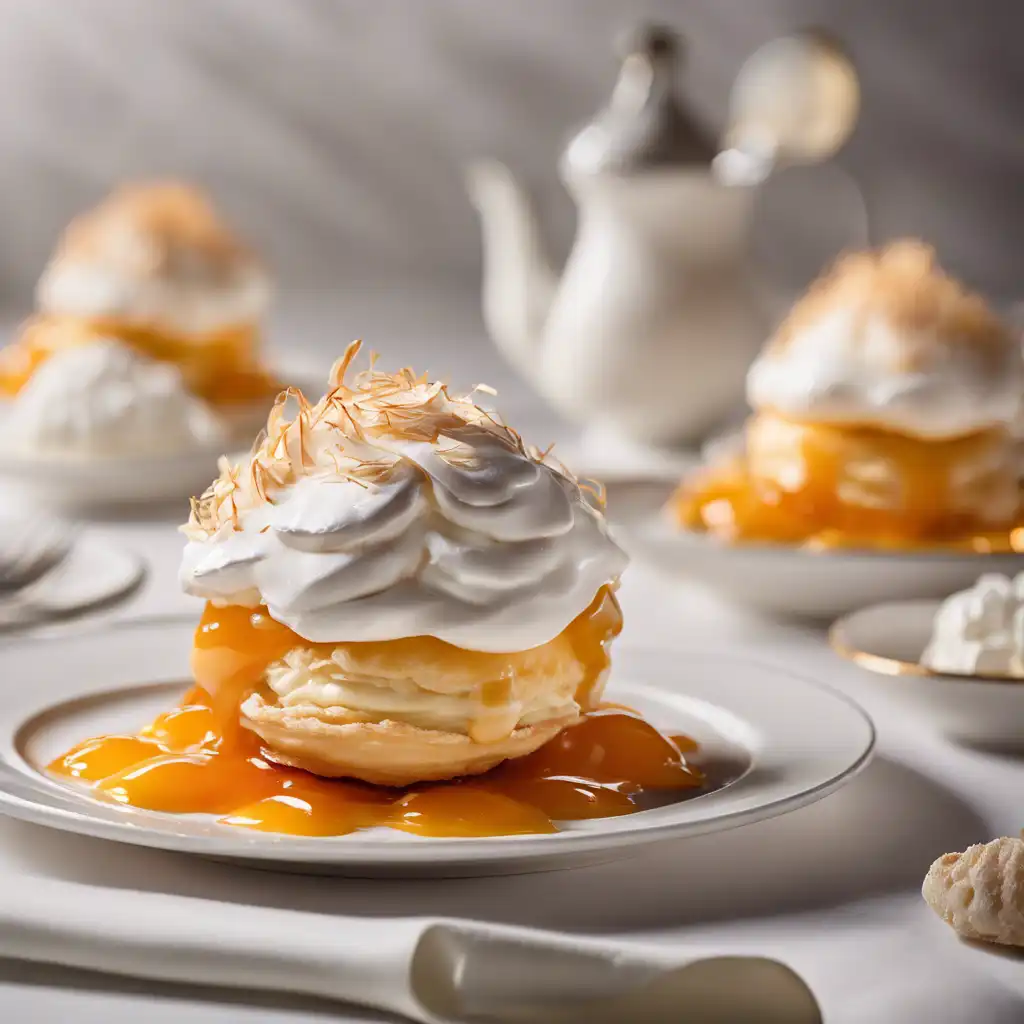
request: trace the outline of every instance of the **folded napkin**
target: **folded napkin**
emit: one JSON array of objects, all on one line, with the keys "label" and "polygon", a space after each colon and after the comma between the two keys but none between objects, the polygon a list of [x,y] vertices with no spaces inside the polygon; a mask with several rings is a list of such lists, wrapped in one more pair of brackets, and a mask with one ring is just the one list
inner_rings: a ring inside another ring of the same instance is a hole
[{"label": "folded napkin", "polygon": [[794,972],[776,961],[758,957],[702,956],[699,952],[586,939],[529,929],[439,918],[356,918],[258,907],[153,893],[125,892],[47,879],[29,885],[22,878],[17,885],[0,886],[0,956],[153,979],[317,996],[389,1011],[426,1024],[465,1024],[489,1022],[661,1022],[820,1024],[820,1011],[808,987]]}]

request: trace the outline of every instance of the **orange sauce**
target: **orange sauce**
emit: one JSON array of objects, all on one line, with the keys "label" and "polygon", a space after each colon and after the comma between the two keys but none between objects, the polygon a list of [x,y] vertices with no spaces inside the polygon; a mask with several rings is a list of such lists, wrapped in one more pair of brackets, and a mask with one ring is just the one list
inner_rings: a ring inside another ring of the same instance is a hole
[{"label": "orange sauce", "polygon": [[[586,710],[583,719],[528,756],[506,762],[484,775],[393,790],[351,780],[328,779],[274,764],[262,751],[259,738],[239,724],[238,705],[261,685],[266,666],[305,641],[260,610],[207,607],[196,633],[192,667],[197,684],[176,708],[162,715],[136,735],[99,737],[82,743],[50,764],[53,773],[92,786],[97,796],[127,805],[168,812],[215,814],[224,825],[294,835],[335,836],[378,825],[425,836],[492,836],[557,832],[556,822],[627,814],[642,809],[645,802],[701,790],[705,776],[683,756],[696,746],[686,737],[668,738],[632,711],[599,705],[599,688],[608,665],[608,645],[621,628],[621,616],[613,593],[606,587],[566,631],[584,671],[577,698]],[[465,656],[505,660],[514,672],[515,656],[472,654],[430,638],[403,640],[408,656]]]},{"label": "orange sauce", "polygon": [[187,386],[197,396],[216,405],[251,402],[272,396],[281,386],[259,365],[258,332],[254,326],[246,325],[199,336],[185,336],[115,320],[39,316],[28,322],[17,340],[0,351],[0,394],[12,398],[52,354],[64,347],[89,343],[100,337],[114,337],[152,359],[173,364],[179,369]]},{"label": "orange sauce", "polygon": [[990,508],[1019,502],[1016,474],[1005,458],[1006,437],[998,430],[946,441],[927,442],[874,429],[800,424],[762,413],[747,424],[747,454],[708,467],[684,482],[672,500],[671,510],[682,527],[709,532],[729,542],[756,541],[806,545],[818,548],[867,547],[886,549],[939,548],[983,552],[1024,550],[1019,507],[1006,523],[991,520]]}]

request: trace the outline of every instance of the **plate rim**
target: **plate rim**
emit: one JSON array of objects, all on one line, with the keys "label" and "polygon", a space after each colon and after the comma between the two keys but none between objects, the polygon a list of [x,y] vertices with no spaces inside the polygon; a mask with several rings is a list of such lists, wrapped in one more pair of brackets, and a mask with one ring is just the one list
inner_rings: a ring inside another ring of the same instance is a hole
[{"label": "plate rim", "polygon": [[[373,839],[345,843],[346,837],[305,837],[260,835],[259,842],[245,843],[232,836],[222,842],[149,828],[130,820],[109,820],[87,814],[88,800],[82,800],[82,809],[52,807],[14,794],[0,781],[0,813],[50,828],[138,846],[267,865],[299,864],[354,868],[371,865],[378,870],[422,867],[426,871],[469,864],[481,866],[505,860],[567,862],[605,852],[610,860],[624,848],[640,849],[661,842],[725,830],[788,813],[828,796],[862,771],[872,760],[877,744],[877,730],[871,717],[853,698],[831,687],[769,660],[713,648],[669,647],[625,642],[616,646],[620,656],[634,651],[637,657],[698,658],[711,659],[773,672],[814,691],[843,708],[862,732],[857,757],[819,782],[795,793],[781,795],[752,807],[733,809],[703,820],[672,820],[619,831],[563,831],[552,835],[479,838],[420,838],[407,842]],[[162,613],[105,623],[96,631],[86,629],[64,638],[81,641],[126,631],[195,624],[195,616],[187,613]],[[62,789],[69,788],[43,774],[20,756],[11,769]],[[53,641],[52,637],[26,635],[0,647],[0,659],[14,648]],[[33,717],[62,702],[57,701],[11,724],[13,738]],[[726,706],[714,703],[714,707],[746,724],[746,717]],[[112,684],[107,693],[130,692],[132,684]],[[132,685],[150,685],[172,681],[163,677]],[[648,684],[651,689],[669,692],[667,688]]]}]

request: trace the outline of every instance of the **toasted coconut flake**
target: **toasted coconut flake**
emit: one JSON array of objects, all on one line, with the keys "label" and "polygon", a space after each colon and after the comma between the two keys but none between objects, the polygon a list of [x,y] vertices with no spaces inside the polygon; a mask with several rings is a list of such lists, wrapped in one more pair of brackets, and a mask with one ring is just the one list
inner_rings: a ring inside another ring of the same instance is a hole
[{"label": "toasted coconut flake", "polygon": [[[406,368],[392,374],[377,370],[372,359],[368,368],[349,377],[363,343],[353,341],[331,369],[329,391],[314,406],[295,388],[280,393],[246,462],[237,467],[222,459],[219,476],[201,497],[192,501],[189,522],[182,530],[192,539],[204,539],[227,527],[237,530],[246,510],[278,500],[280,493],[304,476],[317,476],[373,488],[385,480],[401,457],[391,450],[396,443],[423,442],[437,446],[440,456],[451,462],[471,464],[477,456],[473,446],[452,435],[471,426],[509,448],[539,462],[549,461],[550,450],[527,449],[519,435],[494,414],[476,404],[471,395],[451,396],[445,384]],[[495,393],[484,385],[473,390]]]}]

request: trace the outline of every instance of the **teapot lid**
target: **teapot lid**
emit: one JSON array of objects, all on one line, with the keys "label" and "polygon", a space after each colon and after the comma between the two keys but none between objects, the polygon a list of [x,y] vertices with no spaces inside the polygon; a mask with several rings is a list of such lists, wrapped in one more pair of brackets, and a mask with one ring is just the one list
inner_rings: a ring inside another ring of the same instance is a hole
[{"label": "teapot lid", "polygon": [[628,175],[654,169],[688,166],[709,166],[719,149],[712,136],[677,96],[674,80],[681,60],[681,40],[670,28],[654,25],[642,25],[626,38],[619,76],[608,105],[570,141],[563,158],[564,164],[571,172],[585,175],[598,174]]}]

